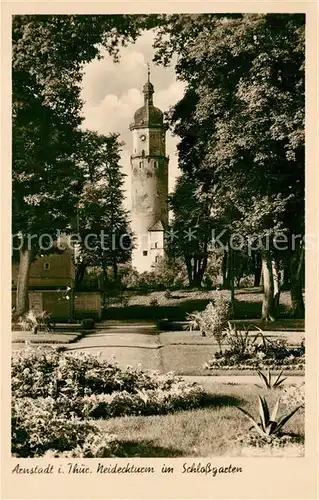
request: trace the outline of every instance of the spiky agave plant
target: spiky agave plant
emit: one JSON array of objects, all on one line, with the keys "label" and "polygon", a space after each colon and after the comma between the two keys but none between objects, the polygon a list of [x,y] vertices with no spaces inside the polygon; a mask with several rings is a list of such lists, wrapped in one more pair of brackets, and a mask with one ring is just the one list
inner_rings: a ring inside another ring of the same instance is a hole
[{"label": "spiky agave plant", "polygon": [[[258,370],[256,370],[260,378],[264,383],[265,387],[268,389],[276,389],[288,378],[286,377],[282,377],[283,370],[280,372],[274,381],[272,381],[272,376],[270,370],[269,370],[267,375],[265,375],[262,371]],[[257,384],[255,384],[259,387],[262,387]]]},{"label": "spiky agave plant", "polygon": [[270,413],[268,405],[266,399],[260,396],[259,397],[259,412],[260,422],[257,422],[252,415],[241,407],[237,407],[249,420],[253,424],[250,430],[253,428],[263,437],[273,436],[278,435],[283,427],[291,418],[303,405],[300,405],[290,412],[282,416],[276,421],[280,400],[279,396],[271,414]]},{"label": "spiky agave plant", "polygon": [[194,313],[187,313],[186,318],[187,322],[188,322],[186,326],[183,328],[190,331],[199,330],[202,336],[206,338],[206,334],[202,326],[203,321],[202,312],[196,311],[192,312]]}]

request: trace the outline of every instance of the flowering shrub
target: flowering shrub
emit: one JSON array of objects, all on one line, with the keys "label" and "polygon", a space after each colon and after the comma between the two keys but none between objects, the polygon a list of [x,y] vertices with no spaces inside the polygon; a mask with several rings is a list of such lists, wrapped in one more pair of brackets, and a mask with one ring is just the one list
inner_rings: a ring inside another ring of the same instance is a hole
[{"label": "flowering shrub", "polygon": [[199,329],[203,337],[206,336],[212,335],[218,344],[220,352],[222,343],[226,336],[226,328],[230,313],[230,309],[229,302],[223,298],[223,297],[220,293],[214,300],[207,305],[204,311],[192,313],[187,316],[187,320],[189,321],[189,330]]},{"label": "flowering shrub", "polygon": [[146,391],[139,391],[134,394],[125,391],[117,392],[107,395],[103,394],[88,396],[83,398],[83,414],[88,417],[95,418],[108,418],[125,415],[148,415],[160,413],[160,414],[172,412],[181,409],[189,409],[198,407],[205,397],[202,390],[197,384],[193,385],[185,384],[176,384],[168,390],[164,390],[159,388]]},{"label": "flowering shrub", "polygon": [[118,455],[120,446],[115,437],[104,432],[91,420],[95,418],[107,418],[125,415],[149,415],[197,407],[204,401],[205,393],[198,384],[187,384],[173,374],[146,373],[140,368],[129,367],[122,371],[117,364],[104,361],[95,356],[84,354],[61,353],[54,349],[40,348],[14,352],[12,360],[12,453],[17,456],[26,457],[41,456],[45,454],[56,456],[100,457]]},{"label": "flowering shrub", "polygon": [[289,409],[291,409],[294,407],[298,405],[304,405],[305,403],[305,383],[303,382],[299,384],[294,384],[286,387],[283,389],[282,394],[281,400],[284,405]]},{"label": "flowering shrub", "polygon": [[67,418],[57,407],[53,398],[20,398],[12,397],[12,454],[16,456],[25,457],[31,457],[42,456],[49,450],[53,450],[57,454],[68,452],[72,450],[80,456],[94,456],[98,442],[100,443],[99,453],[103,447],[104,456],[111,456],[116,449],[117,443],[115,437],[104,432],[95,424],[77,417],[73,416]]},{"label": "flowering shrub", "polygon": [[143,389],[147,390],[158,388],[167,390],[174,384],[181,382],[180,378],[171,373],[164,375],[144,372],[141,368],[133,368],[128,366],[125,370],[121,370],[117,364],[101,360],[98,357],[83,353],[76,353],[58,352],[54,349],[44,349],[40,347],[36,349],[30,348],[15,352],[12,361],[12,392],[19,397],[52,397],[56,398],[65,396],[69,398],[75,398],[93,394],[109,394],[118,391],[136,392]]}]

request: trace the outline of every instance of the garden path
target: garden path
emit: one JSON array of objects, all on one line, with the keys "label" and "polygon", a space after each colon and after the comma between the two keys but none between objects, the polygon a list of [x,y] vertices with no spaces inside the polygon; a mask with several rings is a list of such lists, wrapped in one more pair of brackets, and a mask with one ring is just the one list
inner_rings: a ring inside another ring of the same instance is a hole
[{"label": "garden path", "polygon": [[85,336],[75,343],[66,346],[68,351],[83,351],[95,354],[100,353],[101,359],[111,361],[115,358],[121,367],[129,365],[136,366],[141,363],[145,369],[154,370],[162,370],[161,364],[160,345],[156,324],[151,322],[106,322],[99,325],[95,331]]},{"label": "garden path", "polygon": [[[199,372],[204,363],[210,359],[212,353],[218,347],[212,344],[212,339],[203,338],[196,332],[162,332],[157,329],[155,322],[145,321],[107,321],[97,325],[97,329],[81,338],[76,343],[65,345],[68,351],[77,352],[82,351],[94,354],[100,353],[101,359],[109,361],[116,360],[122,368],[128,365],[135,366],[142,364],[144,369],[164,372],[173,371],[184,375]],[[214,383],[232,383],[236,378],[236,383],[258,383],[258,376],[250,375],[234,375],[228,374],[222,375],[187,377],[191,381],[204,381],[209,384]],[[286,383],[296,383],[303,380],[303,375],[287,377]],[[286,332],[287,336],[297,336],[299,341],[299,332]],[[276,332],[267,332],[268,335]]]}]

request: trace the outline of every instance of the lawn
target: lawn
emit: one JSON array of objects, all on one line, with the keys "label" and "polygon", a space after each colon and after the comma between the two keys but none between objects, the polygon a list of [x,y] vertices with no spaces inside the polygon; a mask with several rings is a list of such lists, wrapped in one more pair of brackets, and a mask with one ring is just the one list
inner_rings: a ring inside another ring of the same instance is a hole
[{"label": "lawn", "polygon": [[[174,371],[177,375],[195,375],[197,376],[204,375],[208,376],[213,375],[243,375],[247,374],[251,375],[257,372],[254,370],[241,370],[233,369],[230,371],[218,368],[209,370],[204,368],[204,364],[208,362],[212,357],[213,352],[216,352],[217,348],[216,346],[197,345],[172,345],[168,344],[161,349],[161,369],[163,373],[170,371]],[[304,369],[284,369],[284,375],[304,375]],[[271,371],[276,372],[273,368]]]},{"label": "lawn", "polygon": [[[241,406],[256,417],[258,413],[258,394],[264,395],[272,408],[278,396],[278,391],[268,391],[264,389],[260,389],[253,385],[217,384],[216,382],[212,391],[209,407],[188,411],[182,411],[167,415],[123,417],[98,421],[100,426],[111,433],[115,433],[123,443],[126,456],[150,457],[223,456],[233,456],[243,453],[234,442],[238,436],[247,432],[250,426],[249,422],[241,412],[234,407]],[[304,410],[300,409],[285,426],[285,431],[300,436],[301,442],[304,437]],[[302,445],[296,445],[298,454],[302,453]],[[282,407],[279,411],[279,416],[287,411]]]},{"label": "lawn", "polygon": [[34,344],[67,344],[75,342],[82,336],[84,335],[84,331],[72,332],[39,332],[38,334],[34,334],[30,331],[24,331],[21,330],[17,331],[12,331],[12,343],[23,343],[28,342]]},{"label": "lawn", "polygon": [[[181,291],[173,291],[168,298],[166,293],[161,291],[146,293],[140,293],[132,291],[125,292],[125,296],[127,300],[125,304],[119,299],[112,299],[104,314],[104,319],[151,319],[156,320],[165,318],[177,320],[184,320],[187,314],[196,310],[203,310],[207,305],[217,294],[221,294],[230,301],[230,290],[215,291],[195,290],[183,290]],[[262,302],[263,296],[261,288],[244,288],[235,290],[236,305],[235,310],[236,318],[240,319],[251,318],[259,318],[261,315]],[[291,306],[290,292],[282,292],[280,299],[280,317],[289,317],[289,313]]]}]

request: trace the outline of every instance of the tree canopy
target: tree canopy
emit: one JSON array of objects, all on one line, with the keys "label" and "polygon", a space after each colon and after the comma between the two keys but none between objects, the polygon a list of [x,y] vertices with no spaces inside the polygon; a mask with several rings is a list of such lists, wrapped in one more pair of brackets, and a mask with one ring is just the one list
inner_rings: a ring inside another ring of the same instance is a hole
[{"label": "tree canopy", "polygon": [[[211,218],[227,221],[232,230],[253,238],[263,238],[281,231],[290,236],[304,231],[304,75],[305,63],[304,40],[305,20],[302,14],[241,14],[237,15],[179,15],[167,16],[165,26],[159,29],[155,45],[157,52],[155,59],[160,64],[168,64],[174,52],[178,54],[176,69],[177,77],[186,83],[186,94],[170,111],[171,128],[181,138],[178,148],[180,168],[185,176],[192,175],[197,181],[197,199],[211,197]],[[289,243],[286,252],[295,250]]]},{"label": "tree canopy", "polygon": [[[79,127],[82,121],[81,113],[80,84],[82,76],[83,65],[97,57],[101,57],[101,47],[106,48],[108,54],[116,59],[118,55],[119,47],[136,39],[140,31],[153,23],[153,17],[120,15],[108,16],[74,15],[25,15],[14,16],[12,27],[13,55],[12,61],[13,117],[13,232],[19,234],[22,238],[28,235],[48,233],[54,237],[56,230],[67,231],[82,189],[84,180],[81,171],[78,167],[81,142]],[[17,288],[17,314],[22,314],[28,307],[27,283],[31,260],[38,251],[36,237],[29,245],[30,239],[21,246],[19,276]]]}]

